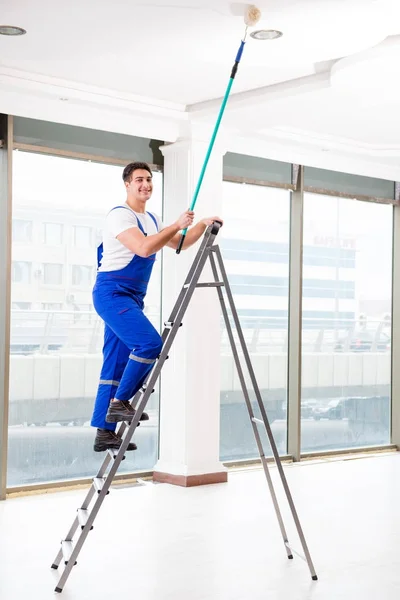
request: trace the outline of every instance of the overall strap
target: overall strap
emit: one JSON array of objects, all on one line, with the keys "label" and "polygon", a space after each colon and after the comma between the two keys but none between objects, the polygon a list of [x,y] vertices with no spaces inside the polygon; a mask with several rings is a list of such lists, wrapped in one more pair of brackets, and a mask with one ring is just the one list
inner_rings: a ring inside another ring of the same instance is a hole
[{"label": "overall strap", "polygon": [[[101,242],[97,248],[97,265],[99,269],[100,267],[103,254],[103,243],[102,244]],[[109,212],[119,208],[123,208],[129,210],[133,212],[129,207],[122,205],[118,205],[120,206],[113,207]],[[137,218],[135,213],[133,213],[135,215],[138,225],[139,229],[146,235],[142,227],[138,218]]]},{"label": "overall strap", "polygon": [[[134,211],[128,207],[124,205],[121,205],[117,206],[110,210],[114,210],[118,208],[122,208],[126,209],[130,211],[135,215],[138,225],[139,228],[144,235],[147,236],[147,233],[145,232],[143,227],[140,221]],[[158,233],[158,223],[156,217],[151,213],[146,211],[147,212],[144,214],[148,214],[151,218],[154,223],[155,226]]]},{"label": "overall strap", "polygon": [[157,220],[153,214],[149,212],[146,213],[150,216],[154,223],[157,231],[158,233],[158,225]]},{"label": "overall strap", "polygon": [[128,210],[132,213],[133,213],[136,219],[138,226],[138,227],[142,233],[146,236],[147,236],[147,233],[145,232],[143,227],[140,221],[134,211],[127,206],[123,205],[119,205],[110,210],[110,212],[113,210],[120,208],[123,208]]},{"label": "overall strap", "polygon": [[97,248],[97,265],[98,269],[100,267],[103,254],[103,243],[101,242]]},{"label": "overall strap", "polygon": [[135,215],[137,221],[138,227],[145,236],[147,236],[147,234],[144,229],[138,217]]}]

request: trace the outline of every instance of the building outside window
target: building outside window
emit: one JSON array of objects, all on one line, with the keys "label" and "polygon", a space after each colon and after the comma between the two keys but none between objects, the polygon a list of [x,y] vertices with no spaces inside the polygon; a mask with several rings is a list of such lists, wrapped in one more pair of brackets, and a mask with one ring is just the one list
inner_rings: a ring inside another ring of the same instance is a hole
[{"label": "building outside window", "polygon": [[52,223],[44,222],[43,225],[43,243],[47,245],[54,246],[58,246],[63,244],[63,224],[59,223]]},{"label": "building outside window", "polygon": [[33,225],[32,221],[18,219],[14,219],[12,223],[12,237],[13,243],[32,243],[32,237]]},{"label": "building outside window", "polygon": [[77,225],[73,227],[73,243],[74,247],[79,248],[90,248],[93,244],[93,228],[85,226]]},{"label": "building outside window", "polygon": [[12,261],[12,283],[20,283],[29,284],[31,281],[32,267],[32,263],[24,261]]}]

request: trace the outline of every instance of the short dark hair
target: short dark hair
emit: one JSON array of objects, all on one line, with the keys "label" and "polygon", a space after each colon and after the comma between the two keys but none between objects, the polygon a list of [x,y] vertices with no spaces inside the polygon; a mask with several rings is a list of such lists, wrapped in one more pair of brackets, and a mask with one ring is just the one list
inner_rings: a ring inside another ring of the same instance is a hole
[{"label": "short dark hair", "polygon": [[130,163],[124,168],[122,176],[124,182],[130,182],[132,178],[132,173],[136,170],[140,169],[147,170],[150,174],[152,177],[152,172],[148,164],[144,162],[134,162]]}]

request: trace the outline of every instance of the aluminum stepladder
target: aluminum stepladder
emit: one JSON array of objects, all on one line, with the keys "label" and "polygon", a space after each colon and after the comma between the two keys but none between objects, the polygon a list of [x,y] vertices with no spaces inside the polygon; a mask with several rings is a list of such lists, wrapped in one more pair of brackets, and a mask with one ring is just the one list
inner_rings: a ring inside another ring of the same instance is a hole
[{"label": "aluminum stepladder", "polygon": [[[131,404],[137,409],[131,424],[121,423],[117,432],[123,439],[120,450],[108,452],[71,526],[51,567],[57,569],[63,559],[65,567],[55,589],[56,593],[62,591],[88,534],[93,528],[93,524],[120,464],[124,458],[125,452],[156,383],[171,346],[182,323],[182,320],[195,289],[201,287],[216,287],[234,359],[261,460],[277,517],[287,556],[291,560],[295,553],[306,561],[313,580],[318,580],[297,513],[278,453],[239,320],[220,250],[218,245],[213,244],[220,227],[220,223],[214,223],[206,232],[169,319],[166,323],[162,335],[163,346],[159,357],[146,382],[133,399]],[[304,556],[293,550],[289,542],[258,429],[260,424],[265,428],[275,461],[303,550]],[[244,375],[242,364],[236,345],[227,306],[229,306],[235,325],[245,363],[256,397],[261,419],[255,417]],[[203,283],[198,281],[208,258],[215,281]],[[74,543],[74,537],[79,528],[79,535]],[[227,303],[223,292],[224,287]]]}]

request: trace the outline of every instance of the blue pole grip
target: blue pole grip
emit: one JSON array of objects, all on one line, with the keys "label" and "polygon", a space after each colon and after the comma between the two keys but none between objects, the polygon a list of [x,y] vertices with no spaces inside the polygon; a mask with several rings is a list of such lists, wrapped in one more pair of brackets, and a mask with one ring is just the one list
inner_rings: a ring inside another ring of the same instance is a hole
[{"label": "blue pole grip", "polygon": [[236,57],[235,62],[239,63],[241,59],[244,47],[245,42],[242,39],[240,47],[237,53],[237,55]]}]

